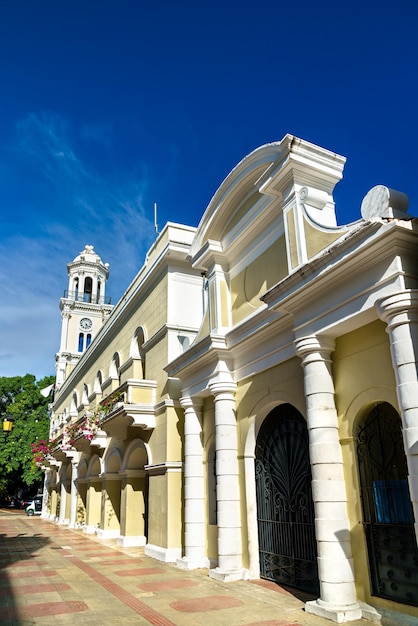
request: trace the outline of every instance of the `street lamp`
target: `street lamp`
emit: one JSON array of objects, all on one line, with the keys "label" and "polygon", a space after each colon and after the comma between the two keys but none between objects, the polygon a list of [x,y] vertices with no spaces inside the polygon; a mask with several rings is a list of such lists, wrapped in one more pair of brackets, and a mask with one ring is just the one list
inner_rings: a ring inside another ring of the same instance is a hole
[{"label": "street lamp", "polygon": [[6,416],[3,420],[3,430],[4,432],[8,432],[12,431],[13,425],[13,420],[10,416]]}]

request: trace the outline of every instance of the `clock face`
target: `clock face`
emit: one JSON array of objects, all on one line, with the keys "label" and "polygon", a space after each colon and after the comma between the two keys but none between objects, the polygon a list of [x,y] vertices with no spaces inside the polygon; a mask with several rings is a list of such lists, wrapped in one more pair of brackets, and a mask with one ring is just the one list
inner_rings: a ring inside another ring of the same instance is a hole
[{"label": "clock face", "polygon": [[82,318],[80,321],[80,328],[82,328],[84,330],[90,330],[92,327],[92,321],[88,318]]}]

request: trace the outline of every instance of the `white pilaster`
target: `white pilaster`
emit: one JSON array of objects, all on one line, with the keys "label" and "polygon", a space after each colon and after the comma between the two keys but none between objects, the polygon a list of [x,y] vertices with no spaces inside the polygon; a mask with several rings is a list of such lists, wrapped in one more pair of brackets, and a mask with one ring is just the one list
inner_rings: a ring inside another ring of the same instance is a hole
[{"label": "white pilaster", "polygon": [[64,482],[61,482],[60,487],[60,506],[58,520],[58,524],[61,525],[66,524],[68,521],[65,516],[66,516],[67,494],[67,492],[66,487]]},{"label": "white pilaster", "polygon": [[210,577],[226,582],[243,579],[242,559],[241,536],[240,504],[237,449],[237,437],[234,396],[236,389],[236,384],[232,382],[217,382],[210,384],[210,390],[214,396],[215,406],[215,432],[216,466],[217,514],[218,536],[218,566],[209,572]]},{"label": "white pilaster", "polygon": [[185,506],[185,553],[183,557],[177,560],[177,566],[186,569],[192,569],[209,567],[209,560],[205,555],[205,530],[204,497],[205,491],[203,465],[202,429],[201,420],[201,406],[188,397],[182,397],[180,402],[185,411],[184,456],[184,484]]},{"label": "white pilaster", "polygon": [[[69,528],[75,528],[76,524],[77,516],[77,499],[78,493],[77,480],[77,476],[78,458],[73,457],[71,460],[71,484],[70,501],[70,505]],[[75,453],[77,456],[78,457],[78,453]]]},{"label": "white pilaster", "polygon": [[229,293],[228,284],[225,277],[225,272],[221,263],[215,263],[210,272],[208,280],[209,294],[209,306],[210,330],[221,334],[230,325],[229,312],[231,308],[229,301]]},{"label": "white pilaster", "polygon": [[312,472],[312,489],[315,511],[315,522],[318,551],[318,570],[320,585],[320,599],[306,603],[306,611],[340,623],[359,619],[363,616],[356,598],[354,579],[354,568],[351,554],[350,533],[346,504],[346,495],[341,448],[339,443],[337,415],[334,398],[334,386],[331,371],[331,353],[334,348],[334,341],[314,336],[298,339],[295,343],[296,351],[302,359],[310,449],[310,457]]},{"label": "white pilaster", "polygon": [[379,315],[386,323],[389,336],[392,359],[397,386],[397,394],[401,415],[403,431],[403,437],[408,469],[409,490],[414,512],[416,537],[418,543],[418,290],[411,290],[397,293],[382,299],[376,304]]},{"label": "white pilaster", "polygon": [[67,345],[68,337],[68,326],[71,315],[70,309],[69,305],[64,305],[63,309],[61,313],[62,324],[61,331],[60,344],[59,353],[65,351]]}]

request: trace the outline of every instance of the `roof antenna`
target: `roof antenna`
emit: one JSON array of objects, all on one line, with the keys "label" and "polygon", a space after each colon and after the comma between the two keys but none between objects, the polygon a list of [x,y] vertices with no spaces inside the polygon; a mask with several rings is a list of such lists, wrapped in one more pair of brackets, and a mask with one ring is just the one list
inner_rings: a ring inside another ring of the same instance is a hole
[{"label": "roof antenna", "polygon": [[155,231],[158,236],[158,231],[157,214],[157,204],[155,201],[154,206],[154,221]]}]

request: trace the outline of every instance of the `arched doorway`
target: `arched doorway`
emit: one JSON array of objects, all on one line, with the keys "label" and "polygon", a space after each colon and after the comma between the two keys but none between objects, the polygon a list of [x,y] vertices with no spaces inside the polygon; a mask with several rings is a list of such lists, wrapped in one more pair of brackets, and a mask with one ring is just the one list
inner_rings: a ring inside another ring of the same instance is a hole
[{"label": "arched doorway", "polygon": [[357,453],[364,524],[367,544],[372,593],[374,595],[418,607],[418,553],[414,528],[413,511],[410,498],[407,478],[408,474],[402,436],[401,421],[397,412],[389,403],[380,403],[359,423],[357,435]]},{"label": "arched doorway", "polygon": [[317,553],[314,522],[314,512],[311,488],[311,474],[307,426],[303,417],[291,404],[283,404],[271,411],[264,421],[257,436],[255,462],[260,569],[260,577],[316,594],[320,591],[317,568]]}]

